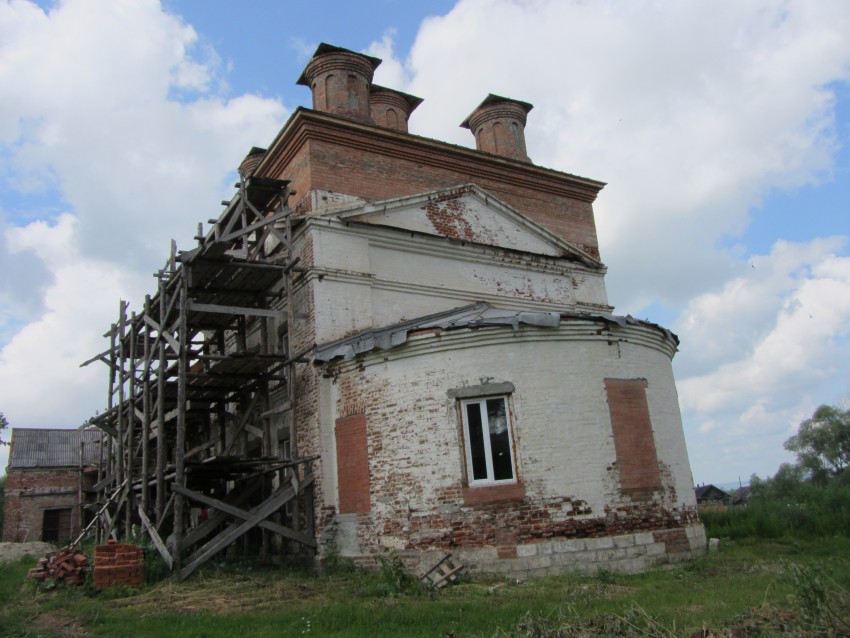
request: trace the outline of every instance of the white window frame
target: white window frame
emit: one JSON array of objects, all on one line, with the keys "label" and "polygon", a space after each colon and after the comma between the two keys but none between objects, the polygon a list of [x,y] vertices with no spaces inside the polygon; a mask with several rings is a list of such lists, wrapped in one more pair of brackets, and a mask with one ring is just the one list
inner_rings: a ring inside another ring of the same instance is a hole
[{"label": "white window frame", "polygon": [[[516,462],[514,451],[510,404],[508,395],[493,395],[465,399],[461,399],[459,403],[460,407],[465,452],[467,483],[470,487],[493,485],[513,484],[518,482]],[[486,402],[495,399],[499,399],[503,401],[505,408],[512,478],[495,480],[494,473],[492,452],[489,432],[489,423],[487,415]],[[471,404],[478,404],[482,418],[482,438],[484,443],[485,459],[487,478],[475,480],[474,476],[471,444],[467,414],[467,407]]]}]

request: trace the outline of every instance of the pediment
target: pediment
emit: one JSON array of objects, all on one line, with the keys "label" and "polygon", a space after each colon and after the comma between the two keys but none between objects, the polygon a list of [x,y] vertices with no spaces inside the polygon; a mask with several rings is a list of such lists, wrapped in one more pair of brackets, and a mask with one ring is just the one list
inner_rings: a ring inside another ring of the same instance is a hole
[{"label": "pediment", "polygon": [[489,193],[472,184],[459,187],[366,204],[343,211],[336,210],[332,215],[344,221],[380,226],[513,250],[549,256],[576,259],[598,267],[599,262],[568,242],[564,241]]}]

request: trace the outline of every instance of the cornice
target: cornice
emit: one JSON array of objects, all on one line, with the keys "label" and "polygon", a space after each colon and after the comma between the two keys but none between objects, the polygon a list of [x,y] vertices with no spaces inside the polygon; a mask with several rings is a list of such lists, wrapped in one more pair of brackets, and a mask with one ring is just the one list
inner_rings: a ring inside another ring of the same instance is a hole
[{"label": "cornice", "polygon": [[559,329],[522,326],[516,331],[512,326],[492,326],[451,330],[429,330],[424,334],[409,338],[404,344],[385,350],[373,350],[349,359],[338,359],[319,365],[344,373],[407,358],[444,352],[496,346],[506,346],[516,351],[520,343],[605,343],[609,346],[629,345],[654,350],[672,360],[676,352],[676,344],[661,331],[649,325],[637,325],[625,327],[612,326],[600,320],[563,318]]},{"label": "cornice", "polygon": [[584,274],[604,276],[608,268],[600,262],[590,263],[577,259],[573,255],[553,256],[468,241],[387,226],[352,222],[326,217],[312,216],[304,219],[304,228],[314,228],[322,232],[330,232],[367,238],[372,246],[427,256],[440,256],[463,262],[487,264],[499,263],[526,270],[557,276]]},{"label": "cornice", "polygon": [[285,167],[308,141],[316,140],[454,171],[466,176],[480,177],[559,196],[564,196],[592,204],[606,183],[436,140],[399,131],[362,123],[325,113],[299,107],[280,131],[257,169],[257,174],[269,176],[282,173]]},{"label": "cornice", "polygon": [[318,268],[312,268],[306,276],[307,282],[337,282],[368,286],[374,290],[409,294],[443,300],[454,299],[460,305],[469,304],[471,297],[505,309],[511,309],[519,311],[528,310],[536,310],[544,312],[579,313],[610,313],[613,307],[575,301],[568,303],[558,303],[476,291],[472,293],[466,290],[419,284],[411,284],[399,281],[379,278],[367,273],[356,273]]}]

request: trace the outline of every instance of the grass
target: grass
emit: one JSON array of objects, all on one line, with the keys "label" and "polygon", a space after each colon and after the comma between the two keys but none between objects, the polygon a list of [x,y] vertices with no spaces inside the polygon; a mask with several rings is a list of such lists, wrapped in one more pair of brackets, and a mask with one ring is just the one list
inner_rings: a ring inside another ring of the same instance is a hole
[{"label": "grass", "polygon": [[[603,573],[593,578],[568,575],[519,582],[492,578],[470,579],[436,593],[421,590],[404,578],[392,564],[377,574],[342,568],[323,576],[255,566],[212,566],[183,584],[165,580],[138,591],[117,589],[99,594],[88,587],[44,591],[25,579],[33,560],[3,566],[0,572],[0,635],[14,637],[55,636],[132,636],[137,638],[168,636],[211,638],[237,635],[266,636],[533,636],[593,636],[597,635],[690,636],[709,628],[717,635],[777,635],[782,627],[801,630],[792,635],[806,635],[805,626],[841,624],[830,617],[827,608],[850,609],[850,563],[850,538],[834,538],[818,540],[722,541],[720,551],[675,568],[634,575]],[[730,633],[746,626],[750,633]]]},{"label": "grass", "polygon": [[766,538],[770,539],[787,538],[808,539],[838,536],[850,537],[850,484],[850,478],[842,478],[822,487],[809,483],[782,483],[777,479],[763,484],[758,494],[754,494],[747,507],[720,508],[702,513],[702,519],[708,535],[719,538],[729,537],[734,539],[755,538]]}]

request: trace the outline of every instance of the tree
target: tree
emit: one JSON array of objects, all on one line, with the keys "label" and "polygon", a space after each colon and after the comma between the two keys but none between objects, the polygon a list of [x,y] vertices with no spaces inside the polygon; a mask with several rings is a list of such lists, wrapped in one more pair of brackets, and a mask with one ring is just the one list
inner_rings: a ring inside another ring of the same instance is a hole
[{"label": "tree", "polygon": [[806,481],[806,471],[797,464],[782,463],[773,478],[761,479],[754,474],[750,480],[750,493],[752,497],[775,498],[790,501],[797,499]]},{"label": "tree", "polygon": [[815,482],[823,483],[832,477],[840,475],[850,466],[850,409],[844,410],[836,406],[822,405],[815,410],[812,417],[801,423],[798,433],[787,440],[784,445],[785,449],[796,453],[798,465],[806,471]]},{"label": "tree", "polygon": [[8,445],[8,442],[3,440],[2,435],[4,430],[8,427],[9,423],[2,412],[0,412],[0,445]]}]

